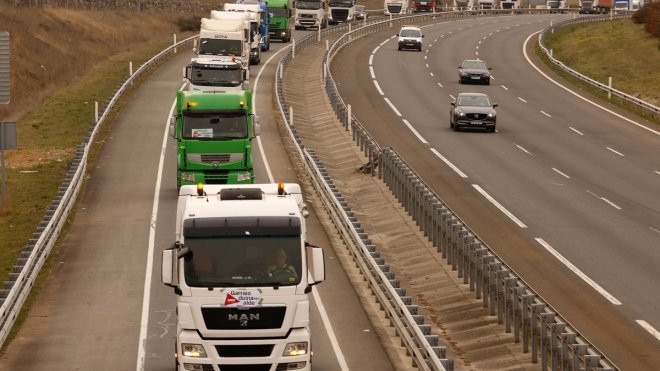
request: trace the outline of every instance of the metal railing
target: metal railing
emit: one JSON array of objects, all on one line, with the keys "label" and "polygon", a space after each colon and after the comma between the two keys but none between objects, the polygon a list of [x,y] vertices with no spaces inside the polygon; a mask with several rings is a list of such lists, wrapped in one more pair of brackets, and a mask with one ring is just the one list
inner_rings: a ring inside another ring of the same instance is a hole
[{"label": "metal railing", "polygon": [[[532,363],[541,362],[542,369],[563,370],[615,370],[615,366],[535,293],[483,242],[463,223],[398,155],[392,148],[381,149],[352,113],[340,95],[329,68],[333,56],[343,46],[364,35],[393,27],[394,24],[411,23],[437,18],[461,17],[465,14],[511,14],[511,10],[498,11],[461,12],[417,15],[374,21],[354,30],[344,27],[348,31],[336,40],[325,54],[322,72],[326,91],[336,115],[346,130],[350,130],[354,139],[369,159],[368,169],[373,174],[376,167],[379,175],[451,267],[476,295],[505,328],[506,333],[513,332],[515,343],[522,342],[523,352],[531,353]],[[282,80],[283,72],[294,53],[290,52],[283,58],[276,75],[276,91],[283,119],[296,145],[296,149],[315,188],[331,215],[343,238],[351,250],[376,296],[390,319],[399,318],[392,322],[417,366],[424,369],[434,369],[440,367],[435,357],[429,357],[429,347],[439,356],[446,356],[445,350],[432,340],[434,346],[424,344],[416,331],[410,333],[412,312],[403,309],[403,305],[411,304],[386,264],[361,228],[359,223],[313,151],[304,148],[301,140],[288,122],[288,109],[283,95]],[[308,37],[294,47],[299,51],[316,42],[315,37]],[[548,13],[550,10],[531,10],[534,13]],[[404,300],[398,301],[393,295],[392,290]],[[444,366],[453,367],[453,363],[447,359]],[[531,9],[524,9],[522,13],[528,13]]]},{"label": "metal railing", "polygon": [[632,104],[648,112],[653,116],[657,117],[660,113],[660,107],[654,105],[650,103],[619,90],[615,89],[608,85],[595,80],[579,72],[572,69],[562,62],[554,57],[552,50],[545,45],[545,40],[555,29],[583,23],[602,21],[606,21],[629,18],[631,17],[631,12],[624,12],[623,15],[609,16],[592,16],[582,17],[557,23],[557,24],[546,27],[539,35],[538,42],[541,49],[551,62],[562,70],[574,77],[584,82],[605,92],[610,96],[612,95]]},{"label": "metal railing", "polygon": [[84,179],[89,153],[99,129],[108,117],[111,111],[121,96],[141,74],[177,48],[194,40],[198,36],[193,36],[165,49],[142,65],[118,87],[103,110],[102,115],[86,135],[82,144],[78,146],[74,159],[70,165],[66,176],[44,217],[26,246],[22,250],[9,278],[0,290],[0,345],[4,343],[28,295],[60,232],[68,217],[70,211],[75,202]]}]

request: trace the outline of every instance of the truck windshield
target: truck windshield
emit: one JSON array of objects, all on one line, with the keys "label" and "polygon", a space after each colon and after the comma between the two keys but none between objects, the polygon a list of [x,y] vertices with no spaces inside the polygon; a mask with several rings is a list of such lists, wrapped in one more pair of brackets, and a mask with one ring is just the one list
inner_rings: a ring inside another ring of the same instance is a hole
[{"label": "truck windshield", "polygon": [[199,55],[219,55],[240,56],[242,53],[242,44],[241,40],[213,39],[205,38],[200,41]]},{"label": "truck windshield", "polygon": [[186,245],[192,253],[187,255],[184,259],[184,272],[186,284],[192,287],[234,287],[257,286],[277,286],[296,285],[300,283],[302,271],[301,244],[300,236],[242,236],[238,237],[186,238]]},{"label": "truck windshield", "polygon": [[184,111],[183,116],[183,138],[188,139],[209,139],[213,140],[232,139],[238,139],[247,138],[248,134],[247,116],[245,112],[238,112],[229,114],[220,112],[216,113],[197,113],[194,111]]},{"label": "truck windshield", "polygon": [[190,80],[193,85],[204,86],[212,86],[233,87],[241,85],[242,71],[239,65],[231,66],[223,66],[223,68],[219,68],[214,66],[197,66],[193,65],[192,67]]},{"label": "truck windshield", "polygon": [[353,5],[353,0],[330,0],[329,2],[329,6],[332,7],[352,7]]},{"label": "truck windshield", "polygon": [[274,17],[288,17],[288,13],[286,8],[269,8],[271,7],[268,8],[271,13],[272,13]]},{"label": "truck windshield", "polygon": [[299,9],[317,10],[322,8],[322,2],[320,1],[304,1],[298,0],[296,3],[296,8]]}]

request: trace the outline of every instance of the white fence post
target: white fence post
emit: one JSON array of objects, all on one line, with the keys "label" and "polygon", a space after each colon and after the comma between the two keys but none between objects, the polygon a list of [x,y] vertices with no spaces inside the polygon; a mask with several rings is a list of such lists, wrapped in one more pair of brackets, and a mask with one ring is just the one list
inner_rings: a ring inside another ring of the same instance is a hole
[{"label": "white fence post", "polygon": [[608,88],[609,86],[608,95],[608,99],[611,99],[612,80],[612,79],[611,75],[608,79]]},{"label": "white fence post", "polygon": [[295,57],[295,39],[292,39],[292,59],[296,58]]},{"label": "white fence post", "polygon": [[129,76],[132,76],[133,74],[133,65],[132,61],[129,61]]},{"label": "white fence post", "polygon": [[[176,34],[173,34],[173,45],[176,45],[177,43],[177,39]],[[177,53],[177,49],[175,46],[174,51],[174,53]]]},{"label": "white fence post", "polygon": [[289,125],[292,126],[294,125],[293,114],[293,107],[291,106],[289,106]]},{"label": "white fence post", "polygon": [[99,105],[98,101],[95,101],[95,123],[98,123],[99,119]]}]

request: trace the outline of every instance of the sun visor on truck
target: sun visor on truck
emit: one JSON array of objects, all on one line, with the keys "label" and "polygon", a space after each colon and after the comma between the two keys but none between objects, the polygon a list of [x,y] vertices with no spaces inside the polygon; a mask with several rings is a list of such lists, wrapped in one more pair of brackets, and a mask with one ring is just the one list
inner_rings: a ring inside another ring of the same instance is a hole
[{"label": "sun visor on truck", "polygon": [[267,216],[263,217],[220,217],[198,218],[186,219],[183,224],[183,236],[192,238],[199,237],[243,236],[292,236],[301,234],[301,223],[299,218],[290,216]]}]

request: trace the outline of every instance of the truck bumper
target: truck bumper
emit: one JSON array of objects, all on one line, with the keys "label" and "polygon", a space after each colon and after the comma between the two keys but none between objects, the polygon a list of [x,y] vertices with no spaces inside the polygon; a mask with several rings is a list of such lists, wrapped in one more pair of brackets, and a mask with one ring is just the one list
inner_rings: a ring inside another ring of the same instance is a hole
[{"label": "truck bumper", "polygon": [[269,31],[269,33],[271,40],[277,40],[288,41],[290,38],[291,32],[290,28],[285,30],[275,30]]},{"label": "truck bumper", "polygon": [[[305,328],[292,329],[286,339],[266,339],[262,340],[257,338],[224,340],[220,339],[201,339],[197,331],[187,330],[182,330],[177,339],[176,352],[178,371],[202,370],[207,371],[220,371],[222,366],[229,365],[239,365],[255,371],[297,370],[311,371],[310,342],[310,332]],[[299,356],[282,357],[286,344],[295,342],[308,342],[307,354]],[[181,344],[202,344],[208,357],[203,358],[195,357],[187,357],[182,354]],[[240,346],[240,356],[220,356],[220,353],[231,353]],[[246,356],[253,352],[255,356]]]},{"label": "truck bumper", "polygon": [[195,185],[199,183],[208,184],[252,184],[254,180],[254,171],[250,170],[211,171],[187,170],[179,170],[177,173],[177,187],[181,187],[183,185]]}]

